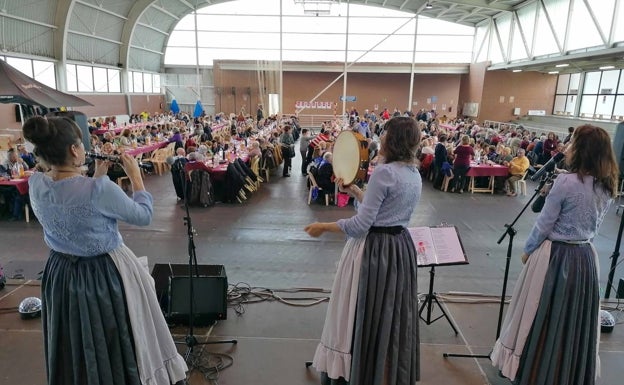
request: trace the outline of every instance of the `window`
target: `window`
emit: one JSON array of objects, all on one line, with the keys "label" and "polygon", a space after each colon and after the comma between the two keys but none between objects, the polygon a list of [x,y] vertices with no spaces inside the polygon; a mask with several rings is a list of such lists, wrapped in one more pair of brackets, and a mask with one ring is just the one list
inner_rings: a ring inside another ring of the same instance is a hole
[{"label": "window", "polygon": [[[197,10],[198,59],[195,50],[195,22],[193,13],[185,16],[176,26],[169,39],[165,54],[165,65],[194,65],[198,60],[200,65],[212,65],[214,60],[258,60],[278,61],[280,57],[280,2],[262,2],[255,0],[237,0],[208,6]],[[411,63],[414,46],[415,14],[370,6],[350,4],[349,11],[348,61],[370,62]],[[304,14],[302,6],[290,1],[282,1],[282,57],[283,61],[330,62],[341,62],[345,60],[347,6],[345,2],[332,2],[330,15],[309,16]],[[430,63],[469,63],[471,59],[475,28],[445,21],[418,17],[416,61]]]}]

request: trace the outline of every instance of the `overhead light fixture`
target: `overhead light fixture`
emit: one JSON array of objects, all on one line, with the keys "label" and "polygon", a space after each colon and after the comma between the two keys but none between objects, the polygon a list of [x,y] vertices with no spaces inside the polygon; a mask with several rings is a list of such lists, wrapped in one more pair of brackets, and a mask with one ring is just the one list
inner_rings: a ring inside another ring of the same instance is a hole
[{"label": "overhead light fixture", "polygon": [[522,72],[522,70],[520,69],[514,69],[513,72],[515,73]]},{"label": "overhead light fixture", "polygon": [[601,70],[608,70],[616,68],[612,65],[607,65],[609,66],[604,66],[598,68]]},{"label": "overhead light fixture", "polygon": [[558,71],[552,71],[548,72],[548,74],[557,74],[560,72]]},{"label": "overhead light fixture", "polygon": [[432,9],[433,7],[433,5],[429,2],[428,1],[425,7],[425,9]]},{"label": "overhead light fixture", "polygon": [[558,67],[557,68],[567,67],[570,65],[566,63],[563,64],[559,64],[554,67]]},{"label": "overhead light fixture", "polygon": [[331,13],[331,7],[334,2],[333,0],[294,0],[294,4],[302,5],[303,9],[304,15],[321,16],[329,16]]}]

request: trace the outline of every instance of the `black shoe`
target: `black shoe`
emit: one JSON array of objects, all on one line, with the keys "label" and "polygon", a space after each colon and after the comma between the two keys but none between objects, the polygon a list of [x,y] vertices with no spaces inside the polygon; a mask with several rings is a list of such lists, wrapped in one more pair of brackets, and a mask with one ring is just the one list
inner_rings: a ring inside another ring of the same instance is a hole
[{"label": "black shoe", "polygon": [[286,174],[284,175],[282,176],[284,177],[290,177],[290,174]]}]

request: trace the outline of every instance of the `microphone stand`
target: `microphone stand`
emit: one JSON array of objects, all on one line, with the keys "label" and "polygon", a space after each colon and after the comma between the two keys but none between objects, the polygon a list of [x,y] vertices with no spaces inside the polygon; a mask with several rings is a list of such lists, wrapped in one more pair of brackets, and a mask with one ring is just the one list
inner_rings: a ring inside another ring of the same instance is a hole
[{"label": "microphone stand", "polygon": [[194,321],[195,317],[194,308],[194,276],[199,278],[199,274],[196,253],[196,249],[194,241],[195,230],[193,227],[189,209],[188,198],[189,188],[189,184],[186,178],[186,173],[184,169],[180,169],[181,179],[184,184],[183,190],[184,192],[184,202],[185,212],[184,223],[187,227],[189,262],[188,260],[189,303],[188,332],[183,341],[175,342],[177,344],[185,344],[187,347],[184,357],[187,364],[195,346],[214,344],[222,344],[226,343],[237,344],[237,340],[233,339],[232,340],[212,341],[199,342],[194,334]]},{"label": "microphone stand", "polygon": [[[540,192],[543,187],[550,178],[550,176],[543,176],[533,195],[514,219],[511,224],[505,224],[505,231],[498,240],[496,244],[501,244],[505,237],[509,234],[509,238],[506,257],[506,262],[503,282],[503,286],[500,301],[496,335],[495,340],[498,340],[501,332],[506,295],[511,258],[512,254],[514,238],[517,232],[514,226],[516,223]],[[489,354],[485,355],[481,354],[463,354],[443,353],[443,357],[457,357],[480,358],[490,358]]]}]

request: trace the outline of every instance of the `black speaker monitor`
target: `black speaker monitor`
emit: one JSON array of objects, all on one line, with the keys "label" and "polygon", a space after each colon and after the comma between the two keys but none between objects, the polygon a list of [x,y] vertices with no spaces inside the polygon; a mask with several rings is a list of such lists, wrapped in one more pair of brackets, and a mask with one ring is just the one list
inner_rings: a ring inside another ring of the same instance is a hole
[{"label": "black speaker monitor", "polygon": [[48,117],[66,117],[73,120],[80,128],[82,135],[82,139],[84,146],[86,152],[91,151],[90,134],[88,127],[87,117],[84,113],[76,111],[53,111],[45,115]]},{"label": "black speaker monitor", "polygon": [[[197,265],[198,275],[193,275],[193,299],[194,325],[203,326],[211,324],[217,320],[227,319],[227,280],[224,265]],[[161,308],[168,322],[179,324],[188,324],[190,309],[189,272],[187,264],[156,264],[152,272],[155,283],[156,291]]]}]

